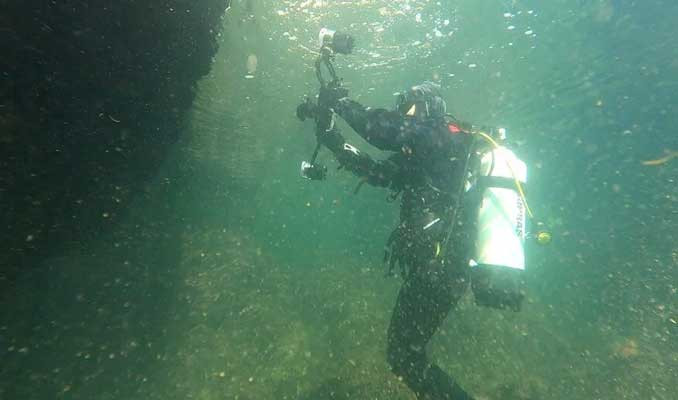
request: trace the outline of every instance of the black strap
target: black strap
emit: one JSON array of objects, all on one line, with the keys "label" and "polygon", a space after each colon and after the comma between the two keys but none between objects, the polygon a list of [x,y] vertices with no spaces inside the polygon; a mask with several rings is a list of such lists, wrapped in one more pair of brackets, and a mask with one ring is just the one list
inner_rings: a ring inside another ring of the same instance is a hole
[{"label": "black strap", "polygon": [[478,178],[478,183],[479,187],[483,189],[488,188],[498,188],[511,189],[517,192],[515,181],[513,178],[493,176],[482,176]]}]

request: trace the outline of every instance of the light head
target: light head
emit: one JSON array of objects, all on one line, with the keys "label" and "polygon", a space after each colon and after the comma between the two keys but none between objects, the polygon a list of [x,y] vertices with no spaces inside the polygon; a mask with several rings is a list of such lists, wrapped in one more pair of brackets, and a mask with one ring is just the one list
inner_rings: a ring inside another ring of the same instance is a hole
[{"label": "light head", "polygon": [[327,28],[322,28],[319,33],[319,45],[321,48],[326,47],[331,48],[333,52],[341,54],[350,54],[355,45],[355,39],[350,35],[343,32],[331,30]]}]

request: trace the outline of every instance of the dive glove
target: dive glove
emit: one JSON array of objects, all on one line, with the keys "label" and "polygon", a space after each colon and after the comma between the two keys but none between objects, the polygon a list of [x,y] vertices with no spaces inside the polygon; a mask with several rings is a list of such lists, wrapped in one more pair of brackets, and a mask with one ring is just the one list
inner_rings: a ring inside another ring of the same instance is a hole
[{"label": "dive glove", "polygon": [[331,108],[337,104],[340,99],[348,96],[348,89],[343,87],[337,82],[331,82],[326,86],[321,88],[319,94],[318,104],[322,107]]}]

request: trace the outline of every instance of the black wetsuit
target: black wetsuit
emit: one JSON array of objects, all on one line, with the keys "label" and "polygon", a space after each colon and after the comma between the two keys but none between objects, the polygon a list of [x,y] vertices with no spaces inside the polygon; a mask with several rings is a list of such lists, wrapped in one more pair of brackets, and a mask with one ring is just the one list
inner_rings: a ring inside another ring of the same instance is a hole
[{"label": "black wetsuit", "polygon": [[[354,101],[345,98],[333,106],[334,111],[346,121],[358,134],[380,150],[393,152],[387,160],[375,160],[346,143],[340,132],[331,121],[331,113],[319,113],[317,134],[319,141],[331,150],[341,166],[372,185],[386,187],[401,195],[400,223],[388,240],[388,258],[391,270],[397,263],[404,278],[393,313],[388,332],[387,358],[392,369],[416,394],[418,399],[436,400],[443,399],[461,400],[472,399],[452,378],[427,358],[425,347],[468,286],[468,261],[470,237],[473,227],[462,203],[457,201],[464,168],[472,137],[464,125],[446,116],[422,120],[406,117],[395,111],[366,108]],[[448,245],[444,247],[455,205],[459,207]]]}]

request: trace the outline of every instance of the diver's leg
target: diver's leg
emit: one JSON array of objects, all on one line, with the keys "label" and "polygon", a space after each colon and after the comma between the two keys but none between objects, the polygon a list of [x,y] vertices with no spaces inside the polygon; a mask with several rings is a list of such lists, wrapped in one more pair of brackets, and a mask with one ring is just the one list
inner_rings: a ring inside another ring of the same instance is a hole
[{"label": "diver's leg", "polygon": [[423,266],[411,274],[400,289],[388,331],[388,340],[387,357],[394,373],[402,378],[409,388],[414,391],[419,400],[469,400],[473,399],[452,378],[436,365],[431,363],[426,356],[426,346],[449,312],[456,304],[467,286],[467,280],[464,274],[454,272],[451,266],[444,267],[437,263],[433,263],[427,267]]}]

